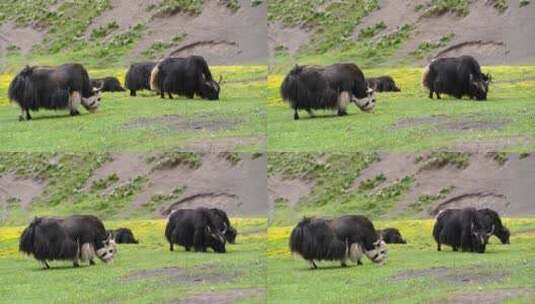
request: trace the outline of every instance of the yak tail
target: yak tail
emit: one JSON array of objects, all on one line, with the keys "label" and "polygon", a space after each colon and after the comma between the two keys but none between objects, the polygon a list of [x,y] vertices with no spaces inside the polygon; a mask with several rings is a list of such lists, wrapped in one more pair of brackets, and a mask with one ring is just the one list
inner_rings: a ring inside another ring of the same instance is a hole
[{"label": "yak tail", "polygon": [[159,92],[160,91],[159,82],[159,63],[152,69],[150,77],[150,89],[153,91]]},{"label": "yak tail", "polygon": [[173,241],[173,237],[172,237],[175,226],[173,221],[168,220],[165,230],[165,234],[166,238],[170,243]]},{"label": "yak tail", "polygon": [[29,255],[33,253],[34,253],[34,241],[35,229],[37,225],[41,222],[40,218],[36,217],[30,224],[23,232],[21,235],[19,243],[19,252],[22,252]]},{"label": "yak tail", "polygon": [[431,70],[430,65],[427,65],[424,70],[423,75],[422,73],[421,85],[423,89],[432,87],[431,82],[432,80],[430,76],[431,72]]},{"label": "yak tail", "polygon": [[26,86],[29,82],[29,78],[33,72],[33,68],[26,66],[11,82],[8,89],[8,96],[11,101],[15,101],[20,104],[24,103],[26,91]]}]

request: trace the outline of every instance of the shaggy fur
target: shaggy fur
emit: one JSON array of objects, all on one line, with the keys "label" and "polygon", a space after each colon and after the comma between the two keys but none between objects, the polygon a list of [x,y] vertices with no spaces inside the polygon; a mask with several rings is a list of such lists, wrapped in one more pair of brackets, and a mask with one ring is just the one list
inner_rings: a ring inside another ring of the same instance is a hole
[{"label": "shaggy fur", "polygon": [[386,256],[386,248],[383,241],[379,240],[372,223],[365,217],[356,215],[352,216],[344,216],[331,220],[316,218],[305,218],[300,222],[296,226],[292,231],[289,241],[289,246],[292,253],[300,255],[311,264],[312,268],[317,268],[315,261],[330,260],[336,260],[340,261],[342,266],[346,266],[346,261],[349,259],[361,265],[361,257],[363,253],[374,262],[379,263],[383,263]]},{"label": "shaggy fur", "polygon": [[433,60],[425,69],[422,79],[422,86],[429,89],[429,98],[433,99],[434,92],[439,100],[442,93],[453,96],[459,99],[467,95],[470,99],[485,100],[487,99],[488,88],[491,77],[490,75],[484,75],[481,71],[479,63],[472,56],[462,56],[457,58],[441,58]]},{"label": "shaggy fur", "polygon": [[130,92],[130,96],[136,96],[138,90],[150,90],[150,81],[151,73],[155,66],[156,66],[157,62],[143,62],[139,63],[135,63],[130,66],[126,74],[125,79],[125,86]]},{"label": "shaggy fur", "polygon": [[381,230],[377,230],[379,237],[383,240],[388,244],[392,243],[405,244],[407,242],[403,239],[401,234],[399,230],[395,228],[388,228]]},{"label": "shaggy fur", "polygon": [[165,98],[165,94],[168,94],[169,98],[173,98],[172,94],[177,94],[192,99],[196,95],[203,99],[214,100],[219,100],[220,84],[214,80],[207,63],[203,57],[199,56],[191,56],[184,58],[166,58],[157,64],[151,73],[150,85],[152,90],[160,92],[161,98]]},{"label": "shaggy fur", "polygon": [[444,244],[451,246],[454,252],[459,250],[466,251],[484,253],[488,242],[488,239],[492,233],[487,231],[479,219],[477,210],[474,208],[465,208],[463,209],[449,209],[441,211],[437,216],[433,231],[433,236],[437,244],[437,250],[441,252],[441,245]]},{"label": "shaggy fur", "polygon": [[91,83],[92,87],[97,88],[103,92],[122,92],[126,90],[121,86],[121,85],[119,81],[116,77],[104,77],[106,78],[92,79],[91,78]]},{"label": "shaggy fur", "polygon": [[372,89],[377,92],[400,92],[400,90],[396,85],[394,79],[390,76],[383,76],[379,77],[373,78],[368,78],[366,79],[368,86]]},{"label": "shaggy fur", "polygon": [[77,107],[80,102],[88,111],[94,112],[98,107],[100,102],[100,97],[96,94],[91,85],[88,74],[84,67],[79,64],[65,64],[55,68],[51,67],[35,66],[27,66],[19,72],[10,84],[8,91],[8,96],[10,100],[17,103],[20,107],[22,112],[19,120],[27,120],[31,119],[30,110],[37,111],[41,108],[54,110],[69,109],[72,116],[79,114]]},{"label": "shaggy fur", "polygon": [[130,229],[126,228],[119,228],[117,229],[108,231],[108,234],[110,234],[117,244],[138,244],[139,242],[135,238],[133,233]]},{"label": "shaggy fur", "polygon": [[226,252],[225,246],[226,240],[223,234],[218,230],[216,221],[210,209],[206,208],[198,208],[196,209],[183,209],[177,210],[170,214],[166,228],[165,235],[170,245],[170,251],[174,251],[174,243],[183,246],[188,252],[192,248],[196,251],[206,252],[208,248],[212,248],[215,252],[222,253]]},{"label": "shaggy fur", "polygon": [[19,251],[32,256],[42,263],[45,269],[51,268],[46,261],[61,260],[72,260],[75,267],[79,266],[79,260],[88,261],[92,266],[94,263],[94,257],[96,256],[105,262],[111,261],[116,251],[114,241],[107,234],[103,224],[98,218],[88,215],[76,215],[65,218],[45,217],[36,217],[23,232],[20,238]]},{"label": "shaggy fur", "polygon": [[346,107],[348,103],[353,102],[363,111],[371,111],[375,106],[375,99],[373,93],[368,87],[362,72],[355,64],[336,64],[325,67],[315,66],[297,66],[292,69],[285,78],[280,89],[281,97],[290,104],[291,108],[294,109],[294,120],[299,119],[298,110],[305,110],[313,117],[312,110],[321,109],[327,109],[336,110],[339,116],[347,115]]}]

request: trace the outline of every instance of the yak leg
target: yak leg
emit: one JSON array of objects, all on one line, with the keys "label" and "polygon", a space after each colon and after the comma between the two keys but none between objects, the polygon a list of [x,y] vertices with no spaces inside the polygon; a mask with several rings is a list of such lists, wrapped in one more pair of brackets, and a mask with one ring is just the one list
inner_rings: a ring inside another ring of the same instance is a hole
[{"label": "yak leg", "polygon": [[173,99],[173,97],[171,93],[172,92],[168,92],[168,95],[169,99]]},{"label": "yak leg", "polygon": [[174,251],[174,246],[173,242],[170,242],[170,246],[169,249],[170,251]]},{"label": "yak leg", "polygon": [[75,91],[70,94],[69,99],[68,107],[70,111],[70,115],[72,116],[76,116],[80,114],[78,110],[79,105],[80,107],[81,101],[81,96],[79,92]]},{"label": "yak leg", "polygon": [[188,253],[191,249],[189,246],[186,246],[185,249]]},{"label": "yak leg", "polygon": [[312,269],[316,269],[318,268],[315,262],[313,261],[315,260],[309,260],[309,261],[311,268]]},{"label": "yak leg", "polygon": [[43,271],[44,270],[50,269],[50,267],[46,260],[41,260],[40,262],[43,267]]},{"label": "yak leg", "polygon": [[162,89],[160,92],[160,95],[161,99],[165,99],[165,93]]},{"label": "yak leg", "polygon": [[357,265],[363,265],[362,261],[360,260],[362,259],[358,259],[357,261]]},{"label": "yak leg", "polygon": [[136,95],[136,91],[134,90],[130,90],[130,96],[131,96],[135,97]]},{"label": "yak leg", "polygon": [[29,109],[27,109],[21,108],[21,113],[19,117],[19,121],[29,120],[33,119],[32,118],[29,112]]},{"label": "yak leg", "polygon": [[346,92],[341,92],[339,96],[338,97],[338,102],[337,107],[338,105],[338,110],[337,115],[339,116],[343,116],[347,115],[347,113],[346,109],[348,104],[350,103],[351,99],[350,93]]},{"label": "yak leg", "polygon": [[200,251],[204,252],[206,251],[206,247],[204,245],[204,236],[203,238],[204,233],[202,229],[198,229],[194,232],[193,239],[193,246],[195,250],[196,251]]},{"label": "yak leg", "polygon": [[79,257],[77,256],[73,261],[73,267],[77,267],[81,266],[79,264]]},{"label": "yak leg", "polygon": [[314,112],[310,109],[308,109],[306,110],[310,117],[315,117],[315,116]]},{"label": "yak leg", "polygon": [[89,262],[90,265],[95,265],[96,264],[93,259],[90,259]]},{"label": "yak leg", "polygon": [[437,97],[437,99],[439,99],[440,101],[441,97],[439,92],[435,92]]},{"label": "yak leg", "polygon": [[297,108],[295,108],[294,111],[294,120],[299,120],[299,117]]}]

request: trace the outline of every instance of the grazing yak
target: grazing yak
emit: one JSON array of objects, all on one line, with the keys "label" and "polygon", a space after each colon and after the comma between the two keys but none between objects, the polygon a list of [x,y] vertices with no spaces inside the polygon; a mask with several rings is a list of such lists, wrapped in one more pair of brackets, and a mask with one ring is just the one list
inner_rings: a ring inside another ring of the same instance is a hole
[{"label": "grazing yak", "polygon": [[141,90],[150,90],[150,79],[152,70],[156,66],[157,62],[148,61],[150,62],[133,63],[129,68],[126,74],[125,79],[125,86],[130,92],[130,96],[137,96],[136,91]]},{"label": "grazing yak", "polygon": [[396,86],[395,82],[392,77],[387,75],[388,76],[382,76],[374,78],[368,78],[366,79],[368,86],[376,92],[400,92],[401,90]]},{"label": "grazing yak", "polygon": [[211,209],[205,208],[198,208],[196,209],[180,209],[172,212],[169,216],[165,231],[165,236],[170,245],[170,251],[174,251],[174,243],[183,246],[188,252],[192,248],[196,251],[206,252],[208,248],[212,248],[214,252],[221,253],[227,252],[225,247],[226,241],[225,234],[226,232],[224,223]]},{"label": "grazing yak", "polygon": [[20,238],[19,250],[25,254],[32,255],[43,265],[44,269],[49,269],[50,267],[47,261],[60,260],[72,260],[74,267],[78,267],[80,262],[88,261],[90,265],[95,265],[94,258],[97,257],[106,263],[112,260],[116,252],[116,246],[114,241],[106,231],[103,224],[97,217],[89,215],[75,215],[64,218],[50,217],[36,217],[23,232]]},{"label": "grazing yak", "polygon": [[388,244],[393,243],[402,244],[406,244],[406,241],[403,239],[399,230],[395,228],[385,228],[387,229],[377,230],[377,231],[379,238],[383,240],[384,242]]},{"label": "grazing yak", "polygon": [[139,242],[135,238],[133,233],[130,229],[126,228],[119,228],[114,230],[110,230],[106,231],[110,234],[117,244],[138,244]]},{"label": "grazing yak", "polygon": [[330,109],[337,110],[338,116],[342,116],[347,115],[346,106],[351,102],[355,103],[362,111],[372,111],[376,103],[373,90],[369,88],[362,72],[355,64],[335,64],[324,67],[316,66],[296,66],[290,71],[283,81],[280,90],[281,97],[289,103],[294,112],[294,119],[299,120],[298,110],[306,110],[312,118],[313,114],[312,110],[319,109]]},{"label": "grazing yak", "polygon": [[487,208],[477,210],[480,223],[481,223],[486,231],[492,231],[495,236],[499,238],[502,244],[510,244],[510,231],[502,223],[500,217],[497,212],[493,210],[488,208]]},{"label": "grazing yak", "polygon": [[103,78],[99,78],[95,79],[90,79],[92,87],[100,90],[103,92],[124,92],[125,90],[121,85],[119,81],[116,77],[107,77]]},{"label": "grazing yak", "polygon": [[490,231],[486,229],[485,225],[481,222],[476,209],[470,207],[461,209],[449,209],[443,210],[436,216],[436,220],[433,229],[433,236],[437,244],[437,250],[441,252],[441,245],[444,244],[451,246],[454,251],[458,251],[459,247],[463,251],[467,251],[480,253],[484,253],[488,242],[489,237],[494,233],[494,224]]},{"label": "grazing yak", "polygon": [[63,109],[68,109],[72,116],[79,115],[78,107],[81,103],[89,112],[95,112],[99,107],[101,98],[100,91],[93,89],[86,69],[81,64],[65,64],[57,67],[31,66],[27,66],[18,73],[11,83],[8,90],[8,95],[10,100],[15,102],[20,106],[21,110],[20,120],[29,120],[32,118],[29,111],[37,111],[41,108],[56,110]]},{"label": "grazing yak", "polygon": [[184,58],[169,57],[159,62],[154,68],[151,73],[150,84],[151,90],[160,92],[161,99],[165,97],[166,92],[171,100],[173,98],[172,94],[177,94],[192,99],[196,95],[203,99],[214,100],[219,100],[221,78],[218,83],[214,80],[205,59],[200,56],[192,56]]},{"label": "grazing yak", "polygon": [[491,78],[489,74],[482,74],[479,63],[472,56],[462,56],[455,58],[441,58],[433,60],[424,70],[422,81],[422,86],[429,89],[429,98],[433,99],[434,92],[439,100],[442,93],[453,96],[459,99],[466,95],[471,99],[482,100],[486,100]]},{"label": "grazing yak", "polygon": [[296,226],[292,231],[290,237],[289,246],[292,253],[298,254],[308,261],[313,269],[317,268],[316,261],[327,260],[337,260],[341,262],[341,266],[345,267],[348,259],[357,264],[362,265],[361,259],[364,254],[375,263],[383,264],[385,260],[387,252],[385,243],[378,236],[373,224],[366,217],[358,215],[349,215],[336,218],[331,220],[319,218],[305,218],[300,222]]}]

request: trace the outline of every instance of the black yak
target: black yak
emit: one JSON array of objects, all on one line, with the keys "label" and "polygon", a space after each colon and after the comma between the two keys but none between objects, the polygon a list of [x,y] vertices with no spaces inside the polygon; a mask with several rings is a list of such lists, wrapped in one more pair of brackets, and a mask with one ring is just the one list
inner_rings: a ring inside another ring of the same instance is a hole
[{"label": "black yak", "polygon": [[292,230],[289,241],[289,246],[292,253],[298,254],[308,261],[313,269],[317,268],[316,261],[329,260],[337,260],[341,262],[342,267],[345,267],[348,259],[359,265],[362,265],[361,259],[364,253],[371,260],[376,263],[382,264],[385,260],[387,252],[385,242],[379,239],[376,231],[373,225],[366,217],[357,215],[349,215],[330,220],[319,218],[305,218]]},{"label": "black yak", "polygon": [[501,220],[497,212],[493,210],[488,208],[487,208],[477,210],[480,223],[481,223],[486,231],[492,231],[495,236],[499,238],[502,244],[510,244],[510,231],[503,225]]},{"label": "black yak", "polygon": [[434,92],[439,100],[441,92],[453,96],[459,99],[466,95],[471,99],[482,100],[487,100],[488,87],[492,77],[488,74],[486,75],[481,72],[479,63],[472,56],[462,56],[455,58],[441,58],[433,60],[426,68],[423,74],[422,82],[422,86],[429,89],[429,98],[433,99]]},{"label": "black yak", "polygon": [[183,246],[188,252],[192,248],[196,251],[206,252],[208,248],[212,248],[215,252],[222,253],[226,252],[225,246],[226,240],[224,234],[223,227],[218,227],[221,223],[218,217],[208,208],[199,208],[195,209],[182,209],[174,211],[169,215],[165,231],[165,236],[170,245],[170,251],[174,251],[174,243]]},{"label": "black yak", "polygon": [[20,106],[21,110],[20,120],[29,120],[32,118],[29,111],[37,111],[41,108],[56,110],[63,109],[69,109],[72,116],[79,115],[78,107],[81,103],[88,111],[93,112],[97,110],[100,104],[100,91],[93,89],[86,69],[81,64],[65,64],[57,67],[27,66],[21,70],[12,81],[9,87],[8,92],[9,99],[15,102]]},{"label": "black yak", "polygon": [[376,92],[400,92],[401,90],[396,86],[395,82],[391,76],[379,76],[381,77],[372,78],[368,78],[366,79],[368,86]]},{"label": "black yak", "polygon": [[319,109],[330,109],[337,110],[337,115],[342,116],[347,115],[346,107],[352,101],[363,111],[367,112],[373,110],[376,103],[373,90],[369,88],[362,72],[355,64],[334,64],[325,67],[317,66],[297,66],[292,69],[285,78],[281,85],[280,92],[282,98],[289,103],[294,112],[294,119],[299,120],[298,110],[306,110],[310,116],[314,116],[312,110]]},{"label": "black yak", "polygon": [[163,60],[156,65],[151,73],[150,84],[151,90],[160,92],[161,99],[165,97],[166,92],[171,100],[173,98],[172,94],[177,94],[192,99],[196,95],[203,99],[214,100],[218,100],[220,91],[220,81],[216,82],[213,78],[207,63],[203,57],[199,56],[189,56],[191,57],[181,58],[170,57]]},{"label": "black yak", "polygon": [[19,250],[25,254],[32,255],[43,265],[44,269],[49,269],[50,267],[47,261],[60,260],[72,260],[74,267],[78,267],[81,261],[89,261],[89,265],[95,265],[94,258],[97,257],[106,263],[112,260],[116,252],[116,246],[114,241],[106,231],[102,222],[96,217],[89,215],[75,215],[64,218],[50,217],[36,217],[23,232],[20,238]]},{"label": "black yak", "polygon": [[395,228],[385,228],[387,229],[377,230],[379,236],[385,243],[389,244],[391,243],[406,244],[406,241],[403,239],[401,234],[399,230]]},{"label": "black yak", "polygon": [[139,242],[135,238],[133,233],[130,229],[126,228],[116,228],[118,229],[108,231],[108,234],[110,234],[117,244],[138,244]]},{"label": "black yak", "polygon": [[124,92],[125,90],[121,85],[119,81],[116,77],[104,77],[106,78],[102,78],[90,79],[92,87],[100,90],[103,92]]},{"label": "black yak", "polygon": [[475,252],[484,254],[489,237],[494,233],[494,225],[489,232],[479,218],[477,210],[470,207],[462,209],[449,209],[443,210],[436,216],[436,220],[433,229],[433,236],[437,244],[437,250],[441,252],[441,245],[444,244],[451,246],[454,251],[458,251],[459,247],[463,251]]},{"label": "black yak", "polygon": [[[214,218],[215,216],[216,222],[216,226],[221,232],[225,238],[229,243],[234,244],[237,236],[237,231],[231,224],[227,215],[223,210],[217,208],[213,208],[209,210],[211,213]],[[217,222],[217,219],[219,219],[219,222]]]},{"label": "black yak", "polygon": [[135,63],[130,66],[125,76],[125,86],[130,92],[130,96],[136,96],[136,91],[141,90],[150,90],[150,79],[152,70],[156,66],[157,62],[142,62],[140,63]]}]

